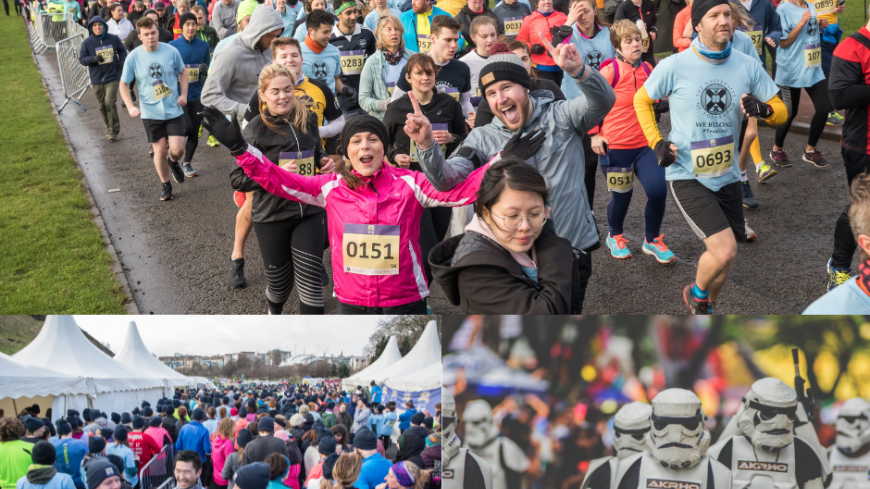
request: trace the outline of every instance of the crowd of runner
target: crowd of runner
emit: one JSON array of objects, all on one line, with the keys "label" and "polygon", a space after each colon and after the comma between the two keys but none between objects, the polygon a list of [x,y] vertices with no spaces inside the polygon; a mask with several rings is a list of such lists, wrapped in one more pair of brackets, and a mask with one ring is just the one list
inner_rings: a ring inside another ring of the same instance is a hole
[{"label": "crowd of runner", "polygon": [[[332,279],[341,314],[425,314],[433,280],[464,313],[564,314],[581,312],[594,253],[602,241],[592,213],[595,181],[599,166],[610,194],[604,242],[612,260],[633,257],[623,229],[637,179],[646,196],[642,252],[664,266],[678,259],[664,241],[663,221],[668,194],[705,247],[693,282],[682,288],[682,298],[691,313],[712,314],[738,252],[738,243],[757,239],[743,212],[759,206],[746,173],[751,158],[760,184],[793,164],[782,148],[805,90],[815,109],[802,161],[824,168],[835,155],[823,155],[815,148],[826,123],[843,125],[842,155],[850,186],[869,168],[867,114],[870,32],[864,27],[840,43],[843,1],[693,0],[675,17],[673,39],[676,53],[656,62],[657,12],[652,1],[504,0],[492,7],[484,0],[375,0],[368,4],[351,0],[232,0],[155,2],[51,0],[41,6],[48,13],[73,15],[87,25],[91,35],[82,45],[79,61],[88,68],[110,141],[118,139],[117,93],[131,118],[141,117],[161,187],[160,200],[173,199],[173,188],[198,175],[193,162],[199,138],[206,132],[210,144],[226,146],[238,163],[230,178],[238,209],[228,273],[230,286],[245,287],[245,241],[254,229],[268,282],[265,294],[270,314],[281,314],[295,286],[303,315],[324,313],[323,289]],[[834,251],[828,265],[828,291],[850,280],[852,258],[861,241],[852,232],[848,207],[836,222]],[[828,302],[826,313],[870,311],[868,288],[853,284],[849,299]],[[768,162],[761,155],[757,119],[777,128]],[[662,135],[657,122],[670,110],[670,132]],[[323,254],[329,249],[332,273],[323,266]],[[767,53],[775,60],[768,74]]]},{"label": "crowd of runner", "polygon": [[370,387],[359,386],[352,392],[342,391],[322,385],[286,384],[193,390],[177,389],[173,399],[163,398],[153,407],[146,401],[126,412],[109,414],[93,408],[52,415],[51,409],[41,418],[38,404],[23,410],[17,416],[0,414],[0,489],[156,489],[234,489],[437,489],[440,485],[440,403],[434,413],[416,410],[411,400],[398,407],[394,402],[382,403],[382,389],[373,382]]}]

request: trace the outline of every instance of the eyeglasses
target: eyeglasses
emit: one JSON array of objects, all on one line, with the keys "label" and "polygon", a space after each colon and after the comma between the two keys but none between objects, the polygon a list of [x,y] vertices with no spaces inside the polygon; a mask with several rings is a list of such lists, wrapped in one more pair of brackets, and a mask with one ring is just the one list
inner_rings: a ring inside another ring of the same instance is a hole
[{"label": "eyeglasses", "polygon": [[500,219],[505,227],[510,230],[516,230],[521,226],[524,220],[528,222],[529,226],[535,228],[542,227],[548,219],[544,212],[538,212],[525,216],[521,214],[513,214],[509,216],[502,217],[492,212],[489,212],[494,216]]}]

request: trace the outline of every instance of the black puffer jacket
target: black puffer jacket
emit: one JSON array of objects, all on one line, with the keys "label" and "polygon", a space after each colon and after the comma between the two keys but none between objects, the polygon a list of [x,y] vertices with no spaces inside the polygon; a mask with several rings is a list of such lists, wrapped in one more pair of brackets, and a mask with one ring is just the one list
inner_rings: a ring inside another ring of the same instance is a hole
[{"label": "black puffer jacket", "polygon": [[[304,132],[294,127],[284,118],[276,118],[268,115],[270,124],[277,127],[279,132],[267,127],[261,115],[256,115],[245,128],[243,132],[246,141],[258,149],[275,165],[279,165],[280,154],[313,151],[315,166],[320,169],[320,159],[327,156],[322,147],[319,135],[316,114],[309,112],[308,128]],[[265,190],[243,172],[240,166],[231,172],[231,184],[233,189],[244,192],[254,192],[251,217],[253,222],[273,222],[299,218],[322,212],[322,208],[301,203],[274,195]]]},{"label": "black puffer jacket", "polygon": [[428,257],[434,278],[442,288],[451,303],[459,306],[463,313],[474,314],[568,314],[580,310],[580,276],[574,253],[569,241],[556,235],[552,221],[548,221],[534,244],[538,262],[538,284],[526,275],[522,268],[506,249],[482,234],[469,232],[448,239],[435,246]]},{"label": "black puffer jacket", "polygon": [[178,419],[173,416],[163,416],[161,425],[169,434],[173,444],[177,442],[179,433],[181,428],[182,424]]}]

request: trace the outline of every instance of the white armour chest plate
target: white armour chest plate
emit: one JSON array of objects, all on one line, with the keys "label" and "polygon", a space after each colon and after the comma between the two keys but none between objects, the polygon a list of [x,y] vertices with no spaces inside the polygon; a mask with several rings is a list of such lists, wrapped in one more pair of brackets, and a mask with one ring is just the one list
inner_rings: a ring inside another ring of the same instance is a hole
[{"label": "white armour chest plate", "polygon": [[844,455],[834,446],[830,452],[830,462],[833,472],[833,478],[829,489],[870,489],[870,480],[867,479],[870,474],[870,452],[854,459]]},{"label": "white armour chest plate", "polygon": [[465,476],[466,455],[468,457],[468,450],[465,448],[460,448],[457,454],[451,458],[446,466],[442,465],[441,478],[442,489],[463,489]]},{"label": "white armour chest plate", "polygon": [[758,449],[753,450],[753,445],[744,437],[732,437],[732,461],[731,465],[733,489],[796,489],[795,464],[795,451],[793,443],[782,449],[777,454]]},{"label": "white armour chest plate", "polygon": [[674,470],[662,467],[653,457],[650,453],[645,451],[642,455],[639,476],[638,489],[707,489],[708,468],[709,460],[707,456],[702,456],[698,464],[688,469]]}]

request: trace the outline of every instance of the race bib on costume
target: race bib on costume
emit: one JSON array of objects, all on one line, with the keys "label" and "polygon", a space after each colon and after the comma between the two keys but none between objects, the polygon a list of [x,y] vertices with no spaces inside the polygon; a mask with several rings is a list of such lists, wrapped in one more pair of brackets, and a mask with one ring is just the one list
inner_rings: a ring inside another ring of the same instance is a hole
[{"label": "race bib on costume", "polygon": [[804,49],[806,69],[810,69],[817,68],[821,66],[821,51],[819,42],[812,44],[807,44]]},{"label": "race bib on costume", "polygon": [[187,71],[190,83],[199,81],[199,64],[190,64],[184,66]]},{"label": "race bib on costume", "polygon": [[627,168],[621,168],[615,167],[613,168],[608,168],[606,174],[608,191],[620,193],[626,193],[631,191],[632,189],[634,178],[634,171],[633,167]]},{"label": "race bib on costume", "polygon": [[749,470],[771,472],[788,472],[788,464],[784,463],[779,463],[761,462],[749,460],[738,460],[738,470]]},{"label": "race bib on costume", "polygon": [[695,178],[709,178],[724,175],[732,171],[733,158],[734,154],[734,145],[733,136],[729,135],[721,138],[694,142],[691,143],[691,158],[694,163],[693,172]]},{"label": "race bib on costume", "polygon": [[340,51],[341,61],[341,70],[343,75],[357,75],[361,74],[365,59],[365,51],[361,50],[356,51]]},{"label": "race bib on costume", "polygon": [[701,489],[699,484],[696,483],[661,479],[647,479],[646,486],[647,489]]},{"label": "race bib on costume", "polygon": [[291,161],[295,160],[295,164],[299,175],[307,177],[313,176],[318,172],[314,160],[314,155],[315,151],[313,149],[308,151],[298,152],[283,152],[279,153],[279,165],[283,165]]},{"label": "race bib on costume", "polygon": [[106,48],[97,49],[96,52],[97,57],[99,57],[99,64],[101,65],[111,63],[114,57],[114,51],[113,47],[104,47]]},{"label": "race bib on costume", "polygon": [[155,101],[159,101],[169,96],[172,92],[170,88],[164,84],[162,80],[157,80],[152,83],[154,93],[154,97]]},{"label": "race bib on costume", "polygon": [[518,34],[523,18],[524,17],[512,17],[504,19],[504,30],[505,34],[511,36],[515,36]]},{"label": "race bib on costume", "polygon": [[399,271],[399,250],[400,226],[394,225],[345,224],[343,236],[343,263],[345,272],[366,275],[397,275]]}]

